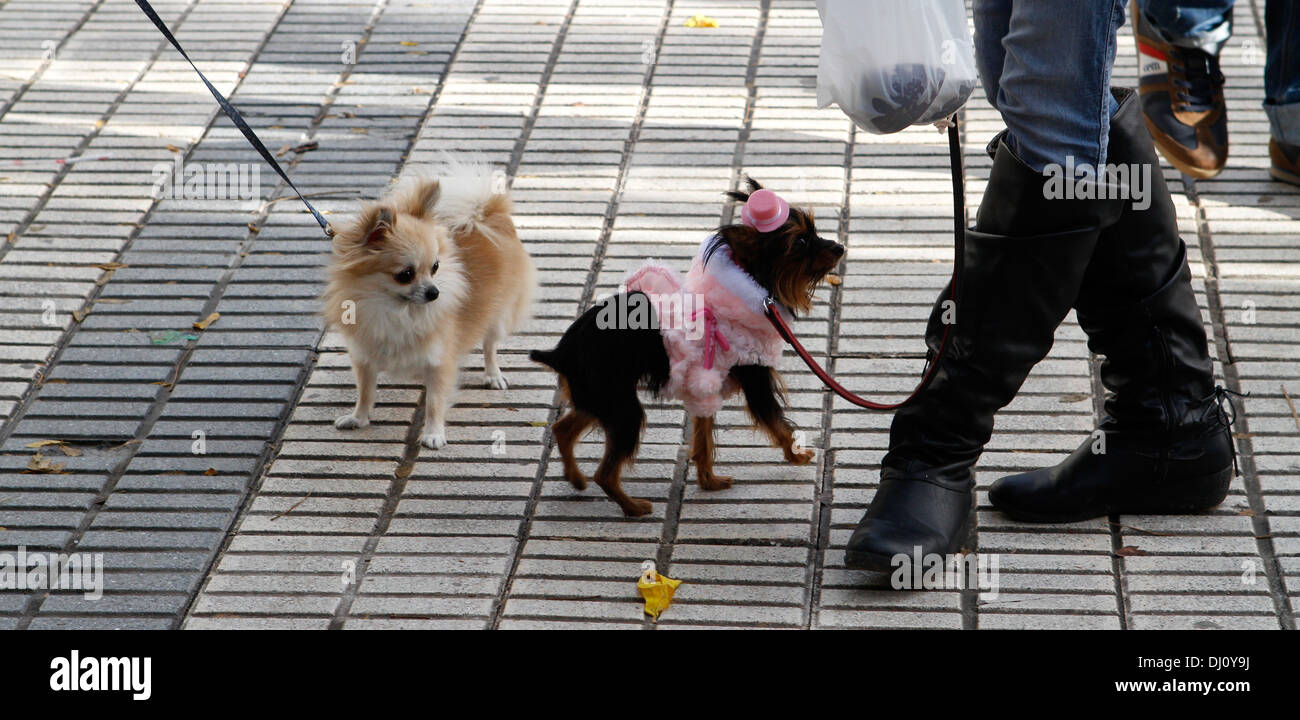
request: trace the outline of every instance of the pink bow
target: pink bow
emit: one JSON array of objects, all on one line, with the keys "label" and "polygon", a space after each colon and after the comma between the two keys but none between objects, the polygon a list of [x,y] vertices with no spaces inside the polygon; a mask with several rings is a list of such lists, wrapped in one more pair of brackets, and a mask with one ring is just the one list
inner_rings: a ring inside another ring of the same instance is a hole
[{"label": "pink bow", "polygon": [[693,322],[700,313],[704,313],[705,325],[705,356],[704,369],[711,370],[714,364],[714,342],[725,352],[730,350],[730,346],[724,335],[717,328],[717,322],[713,312],[710,308],[704,307],[697,310],[690,315]]}]

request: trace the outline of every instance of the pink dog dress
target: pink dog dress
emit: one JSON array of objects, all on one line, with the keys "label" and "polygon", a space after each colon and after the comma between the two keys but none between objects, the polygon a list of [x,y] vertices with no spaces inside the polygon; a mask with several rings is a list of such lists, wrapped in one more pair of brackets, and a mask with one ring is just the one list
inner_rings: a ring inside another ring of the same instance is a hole
[{"label": "pink dog dress", "polygon": [[[721,407],[724,399],[740,390],[737,382],[728,374],[735,365],[756,365],[776,367],[782,355],[783,340],[764,314],[763,303],[769,293],[732,260],[729,249],[725,244],[720,246],[705,265],[702,258],[714,241],[712,235],[701,246],[685,279],[666,265],[649,260],[623,280],[625,290],[646,292],[655,310],[670,365],[670,377],[664,389],[665,394],[684,402],[692,416],[713,416]],[[779,310],[787,320],[791,319],[789,311],[778,305]],[[748,214],[741,214],[749,225]]]}]

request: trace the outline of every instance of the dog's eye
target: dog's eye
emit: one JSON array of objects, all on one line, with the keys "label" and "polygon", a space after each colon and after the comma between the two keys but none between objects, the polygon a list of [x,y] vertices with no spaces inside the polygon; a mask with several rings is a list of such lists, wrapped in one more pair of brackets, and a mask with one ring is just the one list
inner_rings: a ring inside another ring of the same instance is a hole
[{"label": "dog's eye", "polygon": [[440,265],[440,261],[435,261],[431,268],[430,274],[432,275],[436,274],[438,270]]},{"label": "dog's eye", "polygon": [[395,280],[401,284],[409,284],[414,278],[414,268],[408,267],[394,275]]}]

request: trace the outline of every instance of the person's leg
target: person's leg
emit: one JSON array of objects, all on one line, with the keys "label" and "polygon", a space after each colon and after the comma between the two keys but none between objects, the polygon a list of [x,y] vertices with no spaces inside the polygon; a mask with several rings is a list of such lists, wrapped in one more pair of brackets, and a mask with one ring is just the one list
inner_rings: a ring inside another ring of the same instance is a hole
[{"label": "person's leg", "polygon": [[1226,164],[1228,149],[1227,113],[1223,92],[1224,79],[1219,67],[1219,52],[1231,35],[1234,0],[1138,0],[1133,15],[1139,58],[1139,85],[1146,124],[1161,154],[1179,170],[1193,177],[1204,179],[1217,175]]},{"label": "person's leg", "polygon": [[980,79],[988,102],[997,110],[998,89],[1006,55],[1002,40],[1008,33],[1012,8],[1012,0],[976,0],[972,8],[975,29],[974,40],[975,58]]},{"label": "person's leg", "polygon": [[[1101,166],[1105,161],[1109,119],[1117,106],[1108,89],[1116,50],[1116,33],[1124,18],[1125,0],[1094,0],[1082,3],[1013,2],[1006,33],[999,42],[1005,54],[993,103],[1009,128],[1006,143],[1029,168],[1040,171],[1050,164],[1065,166],[1070,157],[1075,165]],[[993,41],[988,38],[976,41],[982,44]]]},{"label": "person's leg", "polygon": [[1190,280],[1186,249],[1178,233],[1177,214],[1164,182],[1152,141],[1138,114],[1131,90],[1116,91],[1125,99],[1111,124],[1110,160],[1143,178],[1145,195],[1127,203],[1120,221],[1102,232],[1075,302],[1079,325],[1087,333],[1089,349],[1104,358],[1099,373],[1108,391],[1103,422],[1067,459],[1056,466],[1001,478],[990,487],[989,499],[998,510],[1020,521],[1068,522],[1111,514],[1190,512],[1221,503],[1231,480],[1233,449],[1228,417],[1219,406],[1224,396],[1215,388],[1204,322]]},{"label": "person's leg", "polygon": [[1293,0],[1268,0],[1265,11],[1265,27],[1267,43],[1267,57],[1265,71],[1265,110],[1269,118],[1271,131],[1270,154],[1272,161],[1271,174],[1277,179],[1300,185],[1300,9]]},{"label": "person's leg", "polygon": [[1117,104],[1106,88],[1125,0],[1079,3],[1011,2],[1004,36],[985,35],[1008,6],[1005,0],[976,0],[977,40],[983,65],[996,65],[995,42],[1005,52],[1000,73],[987,72],[984,82],[1007,123],[973,229],[967,232],[956,307],[948,307],[946,290],[932,312],[926,339],[931,353],[936,353],[946,322],[951,322],[948,350],[939,358],[929,387],[895,414],[878,490],[847,545],[845,561],[849,567],[888,570],[895,554],[949,554],[956,549],[971,511],[974,464],[992,433],[994,413],[1011,401],[1034,365],[1050,351],[1055,330],[1071,307],[1102,229],[1119,222],[1123,201],[1055,195],[1044,171],[1050,165],[1092,165],[1104,163],[1111,115]]}]

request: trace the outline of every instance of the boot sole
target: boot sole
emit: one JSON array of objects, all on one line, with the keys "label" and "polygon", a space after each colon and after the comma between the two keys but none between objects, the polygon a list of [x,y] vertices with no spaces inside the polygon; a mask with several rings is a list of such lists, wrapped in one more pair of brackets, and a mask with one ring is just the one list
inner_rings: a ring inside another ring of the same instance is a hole
[{"label": "boot sole", "polygon": [[[846,567],[850,569],[879,572],[892,572],[895,568],[892,562],[893,555],[887,556],[865,551],[854,551],[846,550],[844,562]],[[951,548],[942,554],[946,556],[955,553],[967,536],[971,526],[971,519],[969,514],[954,537],[958,538],[955,547]]]},{"label": "boot sole", "polygon": [[1180,482],[1188,492],[1170,502],[1110,505],[1100,509],[1088,510],[1066,515],[1034,512],[1011,507],[1003,503],[994,503],[995,508],[1014,520],[1031,523],[1066,523],[1079,522],[1109,515],[1153,515],[1198,513],[1218,506],[1225,499],[1233,474],[1231,466],[1219,471]]}]

